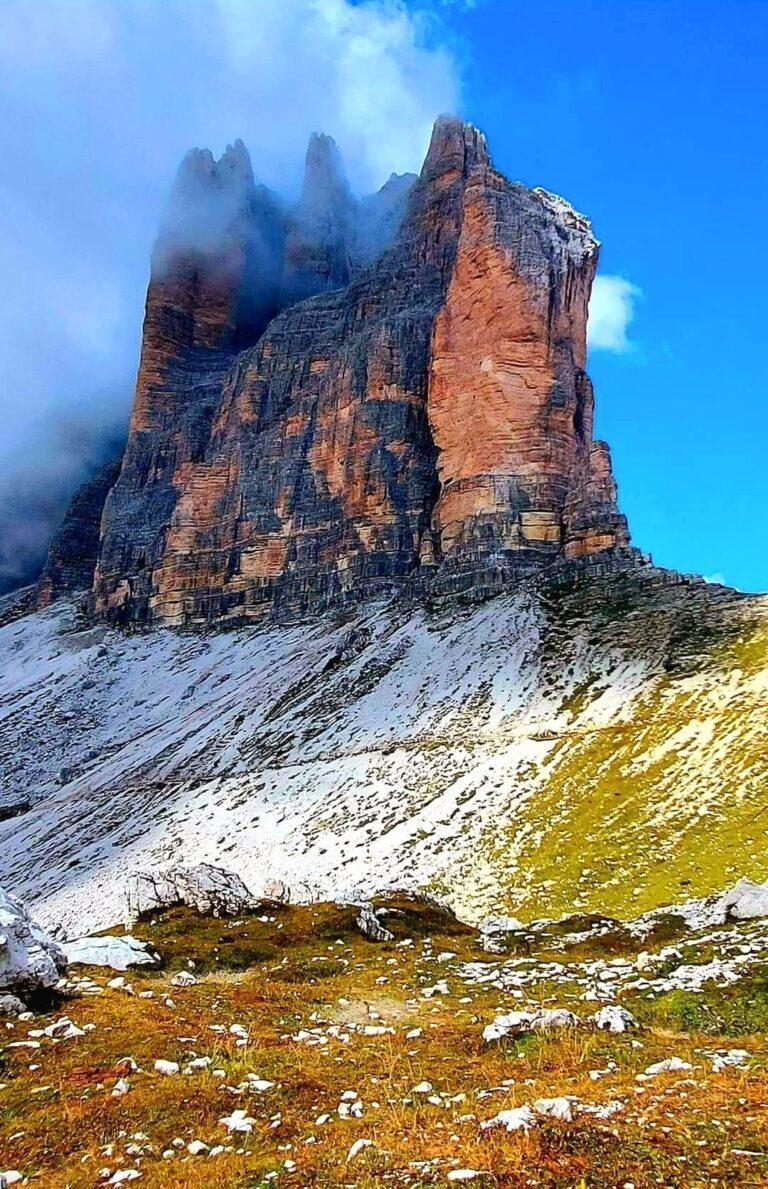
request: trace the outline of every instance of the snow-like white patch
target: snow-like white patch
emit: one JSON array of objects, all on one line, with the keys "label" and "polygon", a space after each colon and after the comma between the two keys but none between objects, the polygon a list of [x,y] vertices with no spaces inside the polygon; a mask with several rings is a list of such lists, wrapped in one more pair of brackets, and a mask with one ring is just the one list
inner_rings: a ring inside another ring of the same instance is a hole
[{"label": "snow-like white patch", "polygon": [[124,971],[131,967],[146,965],[156,965],[159,960],[147,943],[131,936],[114,937],[109,935],[99,937],[86,937],[65,942],[63,947],[67,962],[106,967],[119,971]]},{"label": "snow-like white patch", "polygon": [[[0,882],[35,905],[41,919],[76,935],[112,924],[128,916],[127,889],[136,872],[211,864],[237,874],[256,897],[279,886],[297,900],[352,892],[359,902],[386,886],[443,887],[452,906],[468,920],[510,910],[520,842],[530,829],[526,812],[564,754],[562,742],[630,719],[661,673],[666,638],[622,637],[623,625],[597,636],[587,620],[569,623],[553,645],[546,611],[533,590],[522,589],[487,602],[439,611],[382,601],[303,624],[270,624],[201,635],[156,630],[125,634],[103,626],[83,627],[68,601],[0,628],[0,730],[4,796],[33,802],[31,810],[0,824]],[[722,763],[718,736],[705,748],[694,731],[690,774],[658,800],[663,815],[674,802],[693,815],[715,781],[699,779],[713,752]],[[702,699],[702,719],[717,697],[706,675],[686,679]]]}]

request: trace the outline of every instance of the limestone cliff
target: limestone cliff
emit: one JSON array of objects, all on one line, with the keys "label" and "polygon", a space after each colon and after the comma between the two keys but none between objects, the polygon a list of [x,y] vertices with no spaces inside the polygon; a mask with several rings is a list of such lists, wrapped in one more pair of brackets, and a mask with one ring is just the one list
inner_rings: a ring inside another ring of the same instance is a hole
[{"label": "limestone cliff", "polygon": [[500,587],[551,563],[582,559],[635,564],[625,520],[618,511],[608,448],[592,439],[593,393],[585,368],[587,308],[599,249],[588,222],[559,197],[509,181],[493,167],[483,135],[454,118],[439,119],[419,179],[393,177],[376,197],[358,202],[350,192],[335,144],[329,137],[312,137],[300,202],[291,210],[255,182],[247,153],[239,141],[218,161],[198,150],[185,159],[153,259],[136,396],[123,468],[105,503],[93,598],[94,611],[118,621],[145,620],[179,623],[301,613],[403,583],[419,594]]},{"label": "limestone cliff", "polygon": [[60,528],[52,539],[45,564],[37,586],[35,605],[39,608],[47,607],[62,591],[87,589],[91,585],[99,550],[101,518],[105,501],[119,474],[122,461],[119,457],[103,465],[96,474],[79,488],[71,500]]}]

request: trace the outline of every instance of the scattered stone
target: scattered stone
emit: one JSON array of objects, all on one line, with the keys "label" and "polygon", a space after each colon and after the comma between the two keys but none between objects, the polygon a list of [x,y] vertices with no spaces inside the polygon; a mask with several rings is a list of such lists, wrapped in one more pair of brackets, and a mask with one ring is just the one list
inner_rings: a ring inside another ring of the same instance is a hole
[{"label": "scattered stone", "polygon": [[351,1146],[347,1155],[347,1162],[349,1162],[355,1158],[361,1151],[368,1147],[372,1146],[373,1141],[369,1139],[363,1138],[355,1141]]},{"label": "scattered stone", "polygon": [[531,1030],[535,1032],[545,1032],[576,1028],[581,1022],[576,1014],[566,1009],[542,1009],[535,1013],[531,1021]]},{"label": "scattered stone", "polygon": [[154,1062],[154,1069],[163,1076],[172,1076],[179,1073],[180,1068],[178,1063],[162,1059],[159,1059]]},{"label": "scattered stone", "polygon": [[86,1032],[74,1024],[69,1018],[65,1016],[43,1029],[44,1034],[53,1039],[61,1040],[84,1036]]},{"label": "scattered stone", "polygon": [[495,1117],[481,1123],[481,1130],[490,1130],[502,1127],[509,1132],[520,1130],[527,1131],[537,1125],[537,1120],[534,1112],[528,1104],[499,1112]]},{"label": "scattered stone", "polygon": [[521,1035],[528,1032],[547,1032],[575,1028],[582,1022],[574,1013],[566,1009],[541,1009],[533,1013],[526,1011],[515,1011],[495,1017],[493,1023],[483,1028],[483,1039],[490,1042],[512,1035]]},{"label": "scattered stone", "polygon": [[24,1014],[26,1010],[25,1004],[15,995],[7,994],[5,995],[0,995],[0,1017],[6,1017],[19,1016]]},{"label": "scattered stone", "polygon": [[230,1133],[251,1133],[255,1121],[252,1117],[248,1116],[246,1111],[242,1109],[234,1110],[231,1115],[220,1119],[219,1123],[227,1128]]},{"label": "scattered stone", "polygon": [[195,1072],[204,1070],[211,1065],[212,1061],[211,1057],[204,1056],[202,1057],[194,1058],[185,1066],[185,1073]]},{"label": "scattered stone", "polygon": [[196,985],[197,981],[194,975],[187,971],[182,970],[173,975],[170,981],[172,986],[177,987],[183,987]]},{"label": "scattered stone", "polygon": [[677,1072],[690,1071],[692,1068],[691,1064],[675,1056],[650,1065],[647,1067],[644,1073],[636,1075],[638,1079],[649,1078],[668,1072]]},{"label": "scattered stone", "polygon": [[538,1115],[568,1122],[573,1120],[572,1102],[568,1097],[563,1096],[552,1098],[541,1098],[534,1101],[532,1105],[533,1111]]},{"label": "scattered stone", "polygon": [[719,1072],[725,1068],[734,1067],[744,1067],[748,1062],[749,1054],[746,1050],[740,1049],[732,1049],[727,1051],[719,1050],[711,1056],[712,1066],[713,1072]]}]

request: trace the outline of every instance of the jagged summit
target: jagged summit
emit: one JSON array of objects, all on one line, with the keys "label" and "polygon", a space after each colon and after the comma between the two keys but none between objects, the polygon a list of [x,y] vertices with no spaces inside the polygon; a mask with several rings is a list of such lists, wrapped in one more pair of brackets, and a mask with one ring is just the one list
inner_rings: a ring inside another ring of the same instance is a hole
[{"label": "jagged summit", "polygon": [[304,180],[298,206],[288,220],[284,258],[281,305],[286,307],[324,290],[340,288],[350,283],[353,271],[352,252],[357,205],[352,195],[336,143],[329,135],[315,133],[311,137],[306,154]]},{"label": "jagged summit", "polygon": [[421,173],[422,179],[430,180],[439,174],[455,169],[465,174],[477,167],[488,166],[492,164],[485,135],[474,126],[453,115],[445,114],[438,118],[434,126],[429,147]]},{"label": "jagged summit", "polygon": [[334,206],[340,202],[352,202],[351,193],[338,147],[333,137],[323,133],[313,133],[308,144],[305,161],[305,169],[302,189],[301,204],[304,208]]},{"label": "jagged summit", "polygon": [[183,161],[154,255],[134,409],[124,461],[104,505],[94,570],[92,610],[119,621],[205,622],[309,613],[404,584],[417,596],[500,589],[553,563],[589,560],[603,568],[638,564],[617,501],[607,446],[592,439],[593,394],[585,369],[587,307],[599,249],[587,221],[559,197],[509,181],[493,167],[483,133],[451,115],[437,120],[420,176],[391,177],[378,194],[359,201],[352,195],[334,139],[318,133],[309,140],[301,198],[292,209],[254,181],[249,155],[239,140],[216,161],[209,151],[194,150]]}]

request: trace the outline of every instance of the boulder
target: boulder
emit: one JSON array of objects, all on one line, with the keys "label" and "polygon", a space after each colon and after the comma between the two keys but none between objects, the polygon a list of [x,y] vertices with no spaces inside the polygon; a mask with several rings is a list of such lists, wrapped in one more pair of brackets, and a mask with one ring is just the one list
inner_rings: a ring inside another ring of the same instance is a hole
[{"label": "boulder", "polygon": [[651,933],[658,923],[675,917],[680,918],[680,931],[701,929],[725,924],[729,921],[768,917],[768,883],[760,884],[743,877],[730,890],[703,898],[694,899],[665,908],[650,911],[631,923],[630,927],[636,935],[645,936]]},{"label": "boulder", "polygon": [[618,1033],[638,1029],[637,1019],[625,1008],[618,1005],[606,1005],[598,1010],[593,1017],[594,1024],[598,1029]]},{"label": "boulder", "polygon": [[569,1010],[560,1008],[552,1009],[542,1008],[535,1012],[515,1011],[495,1017],[492,1024],[485,1026],[482,1038],[487,1042],[492,1042],[507,1036],[517,1036],[533,1032],[549,1032],[577,1028],[581,1022],[580,1018]]},{"label": "boulder", "polygon": [[119,971],[124,971],[131,967],[146,965],[153,966],[159,964],[159,958],[148,943],[131,936],[90,936],[63,943],[64,952],[68,963],[106,967]]},{"label": "boulder", "polygon": [[380,923],[372,904],[368,901],[359,905],[358,914],[355,921],[356,926],[363,935],[372,941],[381,942],[393,940],[394,935]]},{"label": "boulder", "polygon": [[719,899],[719,904],[723,911],[726,919],[734,919],[741,920],[768,917],[768,883],[764,884],[755,883],[746,878],[741,878],[731,890],[723,894]]},{"label": "boulder", "polygon": [[16,997],[25,1002],[52,990],[66,970],[66,958],[60,946],[31,917],[21,901],[0,889],[0,995]]},{"label": "boulder", "polygon": [[178,905],[192,907],[202,914],[217,916],[236,916],[257,906],[258,902],[252,895],[240,877],[234,873],[207,863],[202,863],[192,867],[169,868],[163,871],[136,873],[128,886],[128,907],[130,919],[134,920],[144,915]]},{"label": "boulder", "polygon": [[265,885],[264,890],[264,895],[266,899],[282,904],[289,904],[291,900],[291,889],[284,881],[276,879],[268,881]]},{"label": "boulder", "polygon": [[17,996],[8,994],[9,995],[0,995],[0,1017],[17,1016],[26,1010],[26,1006]]},{"label": "boulder", "polygon": [[523,922],[512,916],[501,915],[484,919],[479,926],[479,938],[481,947],[491,953],[505,953],[508,934],[518,932],[524,929]]}]

